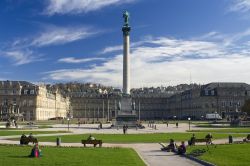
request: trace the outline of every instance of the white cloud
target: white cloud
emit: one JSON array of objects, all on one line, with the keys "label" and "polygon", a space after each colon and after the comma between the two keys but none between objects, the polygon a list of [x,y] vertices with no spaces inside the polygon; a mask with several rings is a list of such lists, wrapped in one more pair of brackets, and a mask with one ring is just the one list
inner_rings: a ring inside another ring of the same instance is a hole
[{"label": "white cloud", "polygon": [[63,27],[57,27],[49,28],[44,32],[41,33],[38,37],[34,37],[33,41],[31,43],[32,46],[43,47],[41,46],[56,45],[63,44],[72,42],[83,39],[87,38],[99,32],[94,32],[85,27],[81,26],[82,27],[67,27],[61,28]]},{"label": "white cloud", "polygon": [[233,0],[233,1],[230,8],[229,7],[229,11],[236,12],[242,12],[242,13],[250,11],[250,0]]},{"label": "white cloud", "polygon": [[124,48],[123,47],[122,45],[117,45],[115,46],[111,46],[104,48],[101,52],[101,54],[111,53],[112,52],[120,51]]},{"label": "white cloud", "polygon": [[102,61],[106,59],[104,58],[87,58],[77,59],[73,57],[68,57],[66,58],[62,58],[58,60],[58,62],[67,63],[82,63],[94,61]]},{"label": "white cloud", "polygon": [[30,63],[37,61],[42,61],[41,56],[41,55],[36,54],[36,56],[32,50],[28,50],[28,49],[26,50],[15,50],[3,52],[3,54],[4,56],[9,58],[13,61],[16,66],[22,65]]},{"label": "white cloud", "polygon": [[71,14],[86,13],[92,11],[98,10],[105,7],[113,5],[118,5],[126,3],[130,3],[135,1],[137,0],[48,0],[48,5],[44,12],[44,13],[48,15],[61,14]]},{"label": "white cloud", "polygon": [[[41,61],[41,55],[35,55],[34,50],[38,47],[42,47],[54,45],[60,45],[84,39],[92,36],[98,33],[100,33],[88,27],[83,26],[73,27],[75,26],[69,27],[61,27],[53,26],[49,25],[51,26],[45,26],[45,30],[39,34],[32,37],[26,38],[19,38],[15,39],[15,41],[11,43],[5,43],[5,46],[2,52],[5,56],[6,57],[10,58],[11,60],[15,62],[15,65],[22,65],[34,62],[35,61]],[[68,62],[71,60],[71,63],[77,63],[77,60],[72,59],[64,59],[65,63],[68,60]],[[90,59],[86,59],[85,61],[91,61]],[[60,61],[63,62],[63,59]]]},{"label": "white cloud", "polygon": [[[123,50],[123,45],[117,45],[113,46],[109,46],[103,49],[100,53],[101,54],[106,54],[111,53],[118,52]],[[148,39],[152,39],[148,37],[146,38],[145,38],[142,40],[138,42],[135,42],[130,44],[130,48],[133,49],[144,44],[151,41]]]},{"label": "white cloud", "polygon": [[[248,72],[250,68],[250,50],[247,45],[250,43],[236,45],[236,42],[229,46],[225,44],[223,38],[221,41],[191,40],[178,39],[172,38],[161,37],[159,38],[155,38],[142,42],[143,44],[133,47],[131,54],[131,86],[134,87],[168,85],[174,85],[182,83],[189,83],[190,72],[192,75],[193,81],[197,83],[206,83],[216,81],[245,82],[250,82]],[[107,85],[122,86],[122,54],[119,54],[97,66],[93,66],[88,69],[65,69],[47,72],[47,77],[44,79],[61,80],[74,80],[90,82],[97,82]],[[114,48],[118,48],[116,45]]]}]

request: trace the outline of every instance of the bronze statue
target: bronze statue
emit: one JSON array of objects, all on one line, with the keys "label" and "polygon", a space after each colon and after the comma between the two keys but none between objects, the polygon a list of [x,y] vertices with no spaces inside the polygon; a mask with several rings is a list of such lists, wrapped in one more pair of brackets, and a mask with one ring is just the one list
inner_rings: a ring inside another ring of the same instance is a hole
[{"label": "bronze statue", "polygon": [[125,24],[124,25],[128,26],[129,22],[129,15],[128,11],[125,11],[123,14],[124,22]]}]

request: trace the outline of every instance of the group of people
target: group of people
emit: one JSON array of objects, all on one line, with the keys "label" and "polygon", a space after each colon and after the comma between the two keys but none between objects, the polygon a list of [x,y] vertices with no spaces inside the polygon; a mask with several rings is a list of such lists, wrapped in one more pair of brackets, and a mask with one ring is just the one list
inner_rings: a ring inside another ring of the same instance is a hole
[{"label": "group of people", "polygon": [[162,151],[173,152],[177,153],[178,154],[185,154],[186,152],[186,148],[185,143],[186,142],[182,141],[180,146],[177,146],[177,145],[173,139],[170,139],[170,141],[169,145],[162,148],[161,149]]},{"label": "group of people", "polygon": [[38,145],[38,143],[36,143],[32,149],[30,154],[29,157],[33,157],[37,158],[42,156],[42,152]]},{"label": "group of people", "polygon": [[[162,151],[173,152],[177,153],[178,154],[182,154],[186,153],[186,148],[185,143],[186,142],[182,141],[180,146],[177,146],[177,145],[172,138],[171,140],[170,138],[170,142],[169,145],[165,146],[162,148],[161,149]],[[205,136],[206,142],[206,144],[213,144],[212,142],[212,138],[213,138],[211,133],[210,133]],[[195,134],[193,134],[191,138],[188,142],[189,145],[194,145],[195,143]],[[248,135],[249,137],[250,140],[250,134]],[[164,145],[162,144],[161,144],[162,146]]]},{"label": "group of people", "polygon": [[[213,137],[211,133],[210,133],[205,136],[205,140],[207,145],[210,144],[212,145],[213,143],[212,144],[212,139]],[[191,138],[188,142],[188,146],[189,145],[192,146],[190,145],[195,145],[196,139],[194,132]]]},{"label": "group of people", "polygon": [[33,142],[34,143],[33,139],[34,140],[35,139],[32,133],[30,133],[28,137],[24,134],[21,135],[20,140],[20,144],[22,145],[30,143],[28,142]]}]

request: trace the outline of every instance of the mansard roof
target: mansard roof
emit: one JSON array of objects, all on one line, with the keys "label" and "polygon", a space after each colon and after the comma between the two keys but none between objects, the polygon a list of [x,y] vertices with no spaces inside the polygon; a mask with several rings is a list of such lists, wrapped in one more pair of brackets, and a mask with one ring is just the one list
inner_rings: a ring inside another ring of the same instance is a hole
[{"label": "mansard roof", "polygon": [[5,81],[0,81],[0,87],[4,87],[6,88],[10,87],[8,88],[15,87],[21,87],[19,86],[26,87],[33,87],[38,86],[34,84],[26,81],[11,81],[7,80]]},{"label": "mansard roof", "polygon": [[221,87],[222,88],[243,88],[250,89],[250,85],[245,83],[237,82],[213,82],[202,86],[203,89],[208,88],[212,89]]}]

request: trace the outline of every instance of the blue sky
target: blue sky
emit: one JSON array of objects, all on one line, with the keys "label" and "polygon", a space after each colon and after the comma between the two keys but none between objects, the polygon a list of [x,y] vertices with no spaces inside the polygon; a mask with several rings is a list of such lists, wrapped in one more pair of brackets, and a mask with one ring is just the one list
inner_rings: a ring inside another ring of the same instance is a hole
[{"label": "blue sky", "polygon": [[194,82],[203,84],[218,81],[250,83],[249,73],[250,69],[250,16],[250,0],[43,0],[0,0],[0,80],[25,80],[33,82],[44,82],[49,83],[75,81],[100,83],[120,87],[122,83],[122,35],[121,28],[123,24],[122,14],[125,9],[130,12],[130,24],[132,28],[131,37],[131,87],[156,86],[163,86]]}]

